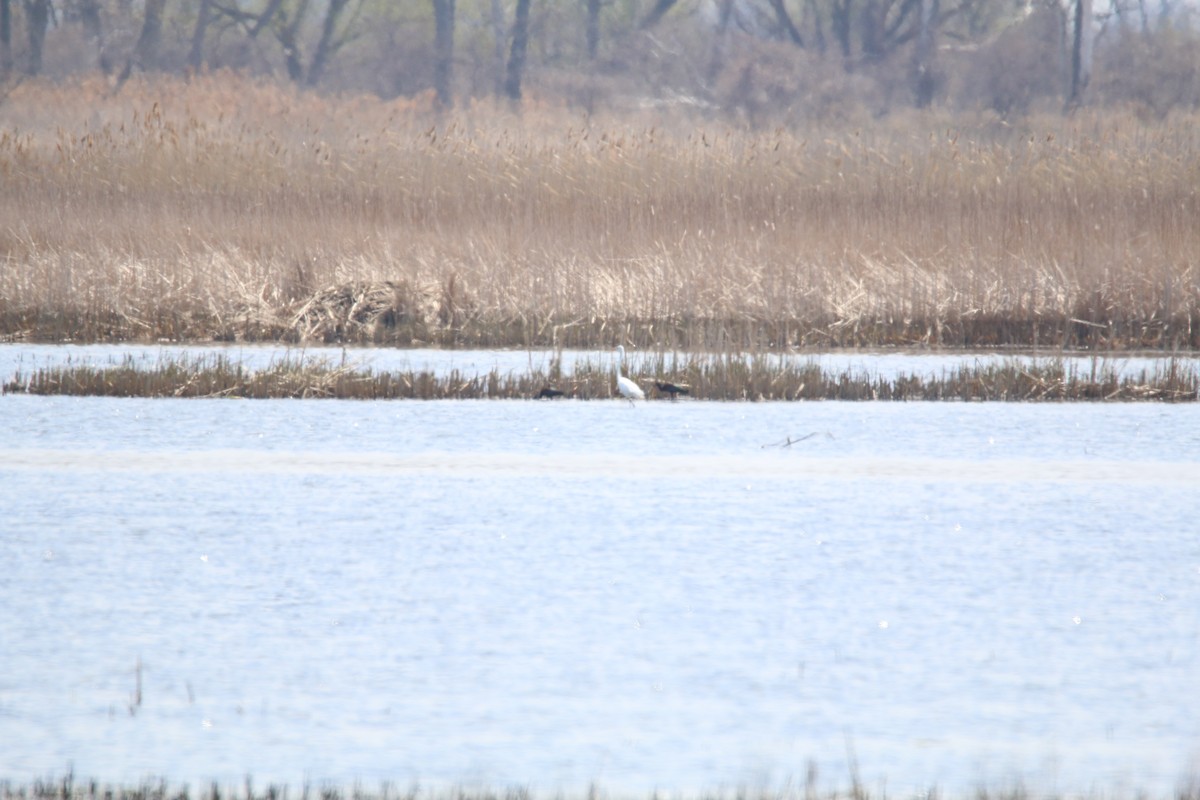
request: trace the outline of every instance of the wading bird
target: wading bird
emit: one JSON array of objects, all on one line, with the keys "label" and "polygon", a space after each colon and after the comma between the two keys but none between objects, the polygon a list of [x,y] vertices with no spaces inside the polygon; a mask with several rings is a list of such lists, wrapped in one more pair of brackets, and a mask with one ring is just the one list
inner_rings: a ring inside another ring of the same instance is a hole
[{"label": "wading bird", "polygon": [[655,386],[659,393],[669,395],[672,401],[676,400],[678,395],[682,394],[686,395],[690,393],[690,386],[683,384],[678,384],[665,381],[655,381]]},{"label": "wading bird", "polygon": [[633,405],[634,399],[644,400],[645,396],[644,392],[635,382],[621,374],[622,363],[624,359],[625,353],[624,346],[617,346],[618,360],[616,366],[617,378],[617,382],[619,393],[628,400]]}]

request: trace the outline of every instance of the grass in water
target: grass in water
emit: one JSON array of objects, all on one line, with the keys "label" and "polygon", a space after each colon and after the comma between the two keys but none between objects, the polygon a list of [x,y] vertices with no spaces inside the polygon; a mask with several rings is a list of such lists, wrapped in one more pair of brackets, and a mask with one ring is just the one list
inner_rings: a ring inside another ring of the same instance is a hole
[{"label": "grass in water", "polygon": [[[813,362],[769,356],[677,355],[649,357],[629,369],[630,376],[648,390],[648,397],[675,400],[680,393],[697,400],[752,401],[791,400],[917,400],[1018,401],[1117,400],[1196,401],[1200,392],[1200,367],[1194,360],[1170,359],[1150,369],[1127,375],[1098,357],[1085,368],[1077,361],[1008,359],[1001,363],[964,363],[939,375],[905,374],[887,378],[864,370],[830,371]],[[585,400],[617,397],[611,362],[581,362],[567,374],[556,359],[545,372],[465,374],[457,370],[442,375],[429,371],[377,371],[310,358],[283,358],[260,370],[250,370],[222,355],[167,358],[148,368],[127,356],[120,364],[51,366],[17,373],[2,385],[5,393],[90,396],[387,399],[503,399],[561,397]]]},{"label": "grass in water", "polygon": [[[162,780],[122,786],[103,785],[93,781],[79,781],[69,775],[59,780],[46,780],[20,785],[0,781],[0,800],[534,800],[539,796],[526,787],[512,787],[501,789],[455,787],[443,789],[429,789],[414,785],[402,790],[386,783],[374,792],[357,786],[348,791],[329,786],[313,787],[306,784],[293,793],[286,785],[270,785],[257,790],[248,776],[243,787],[223,787],[215,783],[204,789],[194,791],[186,785],[173,786]],[[848,790],[828,790],[817,787],[815,766],[810,765],[804,785],[788,785],[781,789],[753,789],[719,790],[686,795],[675,793],[671,797],[699,800],[887,800],[886,790],[876,796],[855,777]],[[1180,785],[1176,790],[1160,798],[1142,791],[1085,795],[1038,792],[1019,784],[1004,790],[977,789],[962,800],[1087,800],[1091,797],[1107,800],[1200,800],[1200,783],[1194,779]],[[614,796],[594,785],[586,792],[586,800],[638,800],[628,795]],[[932,788],[921,797],[955,799]],[[662,791],[655,791],[643,800],[657,800],[665,795]],[[559,791],[552,796],[558,800],[568,796]]]}]

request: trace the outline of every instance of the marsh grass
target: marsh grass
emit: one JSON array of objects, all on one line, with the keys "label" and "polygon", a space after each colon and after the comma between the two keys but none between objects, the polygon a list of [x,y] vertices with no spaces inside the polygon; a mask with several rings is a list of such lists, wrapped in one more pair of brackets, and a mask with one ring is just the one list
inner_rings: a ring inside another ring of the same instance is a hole
[{"label": "marsh grass", "polygon": [[[689,398],[700,400],[747,401],[794,400],[940,400],[985,401],[1149,400],[1181,402],[1197,400],[1200,392],[1200,367],[1192,360],[1170,359],[1136,374],[1122,374],[1115,364],[1096,358],[1087,366],[1056,359],[962,364],[939,375],[903,374],[890,378],[859,369],[831,371],[812,362],[767,355],[733,355],[659,354],[630,365],[626,373],[645,388],[650,399],[677,399],[654,388],[656,380],[687,385]],[[130,357],[111,365],[66,364],[17,373],[2,385],[5,393],[91,396],[388,399],[502,399],[539,398],[547,388],[568,399],[604,399],[616,397],[611,361],[582,361],[565,374],[558,359],[546,369],[519,374],[496,371],[471,375],[455,370],[443,375],[428,371],[380,371],[305,357],[285,357],[259,370],[250,370],[220,354],[162,359],[150,368]]]},{"label": "marsh grass", "polygon": [[1197,349],[1200,345],[1200,124],[1186,116],[1149,126],[1118,115],[1032,121],[1017,129],[987,118],[897,117],[869,131],[746,131],[690,117],[587,118],[554,109],[529,108],[521,116],[482,103],[439,118],[413,102],[313,95],[217,73],[191,79],[133,79],[116,95],[101,80],[54,86],[29,82],[11,91],[0,110],[0,332],[10,340],[253,340],[482,346],[597,347],[622,342],[644,348],[757,351],[802,346],[918,345]]},{"label": "marsh grass", "polygon": [[[285,785],[271,784],[257,790],[248,776],[243,787],[213,785],[193,791],[187,784],[173,786],[164,780],[148,781],[132,785],[105,785],[94,781],[79,781],[70,775],[56,780],[47,779],[27,784],[0,783],[0,800],[533,800],[551,795],[538,795],[522,785],[500,789],[458,787],[431,789],[414,784],[402,789],[386,783],[376,790],[368,790],[357,785],[349,789],[305,784],[295,792]],[[656,791],[643,800],[660,800],[664,797],[694,800],[887,800],[888,794],[884,789],[875,794],[855,777],[848,790],[828,790],[817,787],[815,767],[810,766],[804,784],[788,784],[780,789],[746,788],[718,790],[688,795]],[[1194,780],[1181,784],[1175,791],[1161,798],[1142,792],[1122,794],[1101,793],[1070,795],[1057,792],[1039,792],[1019,783],[1004,789],[979,789],[964,800],[1119,800],[1123,797],[1139,800],[1200,800],[1200,784]],[[636,800],[628,795],[613,795],[594,785],[586,793],[586,800]],[[954,795],[945,795],[933,788],[916,796],[926,800],[955,800]],[[569,800],[560,790],[552,796],[557,800]]]}]

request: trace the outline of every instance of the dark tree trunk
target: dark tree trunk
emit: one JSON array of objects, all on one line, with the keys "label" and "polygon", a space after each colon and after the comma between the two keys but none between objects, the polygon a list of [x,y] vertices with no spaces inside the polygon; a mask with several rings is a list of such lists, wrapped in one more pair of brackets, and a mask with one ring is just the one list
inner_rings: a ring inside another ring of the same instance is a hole
[{"label": "dark tree trunk", "polygon": [[87,37],[93,42],[97,52],[97,64],[100,70],[106,75],[112,73],[112,63],[108,56],[106,45],[104,38],[103,25],[99,0],[84,0],[79,5],[79,19]]},{"label": "dark tree trunk", "polygon": [[926,108],[932,103],[937,83],[935,74],[934,55],[934,22],[936,15],[936,0],[921,0],[920,17],[914,68],[914,86],[915,102],[918,108]]},{"label": "dark tree trunk", "polygon": [[280,38],[285,58],[285,68],[290,80],[296,83],[300,83],[304,75],[303,65],[301,61],[299,47],[294,35],[295,31],[290,28],[285,28],[281,33]]},{"label": "dark tree trunk", "polygon": [[162,37],[162,21],[166,0],[146,0],[143,25],[135,50],[136,55],[143,69],[156,66]]},{"label": "dark tree trunk", "polygon": [[270,24],[282,6],[282,0],[270,0],[263,13],[256,18],[254,23],[247,32],[249,38],[254,39],[260,34],[262,30]]},{"label": "dark tree trunk", "polygon": [[643,29],[647,29],[658,23],[662,18],[674,5],[677,0],[656,0],[654,7],[649,11],[639,26]]},{"label": "dark tree trunk", "polygon": [[879,0],[870,0],[861,8],[859,23],[859,34],[861,50],[861,55],[864,61],[878,61],[884,53],[884,14],[880,12],[886,9],[886,3]]},{"label": "dark tree trunk", "polygon": [[436,95],[436,102],[439,108],[446,109],[453,105],[453,79],[455,0],[432,0],[435,19],[435,46],[434,87]]},{"label": "dark tree trunk", "polygon": [[336,48],[334,37],[338,18],[347,6],[348,0],[329,0],[320,35],[311,60],[306,80],[307,85],[314,86],[321,78],[330,55]]},{"label": "dark tree trunk", "polygon": [[0,0],[0,77],[6,77],[12,72],[13,64],[12,56],[11,19],[11,0]]},{"label": "dark tree trunk", "polygon": [[600,27],[599,20],[601,5],[600,0],[586,0],[586,43],[588,59],[594,61],[597,55],[600,35]]},{"label": "dark tree trunk", "polygon": [[199,72],[203,66],[204,60],[204,43],[209,25],[212,18],[212,0],[200,0],[196,24],[193,32],[188,60],[188,67],[193,72]]},{"label": "dark tree trunk", "polygon": [[[713,44],[706,73],[706,80],[712,85],[725,67],[729,45],[729,36],[730,24],[733,18],[733,8],[734,0],[719,0],[718,9],[718,26],[713,40]],[[744,71],[742,77],[743,84],[750,79],[751,75],[750,71]]]},{"label": "dark tree trunk", "polygon": [[802,35],[792,19],[786,7],[784,0],[770,0],[778,22],[790,40],[796,45],[802,48],[804,47],[804,43]]},{"label": "dark tree trunk", "polygon": [[50,5],[49,0],[25,0],[26,17],[28,30],[29,48],[27,71],[29,75],[39,75],[43,65],[43,52],[45,37],[50,20]]},{"label": "dark tree trunk", "polygon": [[827,46],[826,41],[820,8],[815,0],[807,0],[806,8],[806,12],[812,14],[815,39],[818,53],[823,56],[827,50]]},{"label": "dark tree trunk", "polygon": [[[208,9],[209,17],[204,27],[205,32],[217,15],[224,16],[243,28],[249,39],[255,40],[263,30],[270,26],[278,15],[282,7],[282,0],[270,0],[261,13],[254,13],[243,10],[236,6],[211,0],[202,0]],[[307,0],[301,3],[301,10],[298,14],[303,15],[303,9],[307,4]],[[285,16],[281,26],[286,27],[288,23]]]},{"label": "dark tree trunk", "polygon": [[143,70],[156,65],[162,30],[162,18],[166,0],[146,0],[142,27],[139,37],[129,58],[118,80],[118,86],[127,81],[135,68]]},{"label": "dark tree trunk", "polygon": [[1074,110],[1082,104],[1087,86],[1090,80],[1091,66],[1091,39],[1092,9],[1091,0],[1074,0],[1074,25],[1071,55],[1071,65],[1070,86],[1067,103],[1067,110]]},{"label": "dark tree trunk", "polygon": [[511,100],[518,102],[521,98],[521,83],[526,57],[528,38],[529,19],[531,0],[517,0],[513,28],[512,44],[506,72],[505,93]]},{"label": "dark tree trunk", "polygon": [[849,69],[851,62],[852,51],[851,40],[851,33],[853,25],[853,0],[834,0],[832,4],[832,11],[831,26],[838,43],[845,66]]},{"label": "dark tree trunk", "polygon": [[491,14],[491,23],[493,32],[494,80],[493,92],[497,95],[503,95],[505,78],[507,33],[508,27],[505,21],[505,11],[501,0],[491,0],[490,6]]},{"label": "dark tree trunk", "polygon": [[305,74],[298,37],[300,26],[307,12],[308,4],[307,0],[302,0],[295,10],[294,16],[289,20],[286,14],[280,15],[279,23],[275,29],[276,36],[279,41],[284,53],[286,70],[290,80],[298,84],[303,81]]}]

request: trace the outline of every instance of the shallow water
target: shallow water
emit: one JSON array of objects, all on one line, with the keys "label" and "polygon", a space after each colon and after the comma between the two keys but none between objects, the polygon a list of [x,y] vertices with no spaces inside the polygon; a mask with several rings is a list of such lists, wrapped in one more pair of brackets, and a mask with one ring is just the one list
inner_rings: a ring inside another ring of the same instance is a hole
[{"label": "shallow water", "polygon": [[582,792],[591,781],[613,790],[669,792],[802,781],[811,760],[824,786],[848,786],[852,752],[867,786],[895,793],[1023,782],[1052,791],[1170,790],[1200,755],[1200,406],[1095,404],[762,404],[486,401],[410,402],[89,399],[0,396],[0,565],[0,775],[17,781],[65,771],[105,780],[256,781],[479,783]]}]

